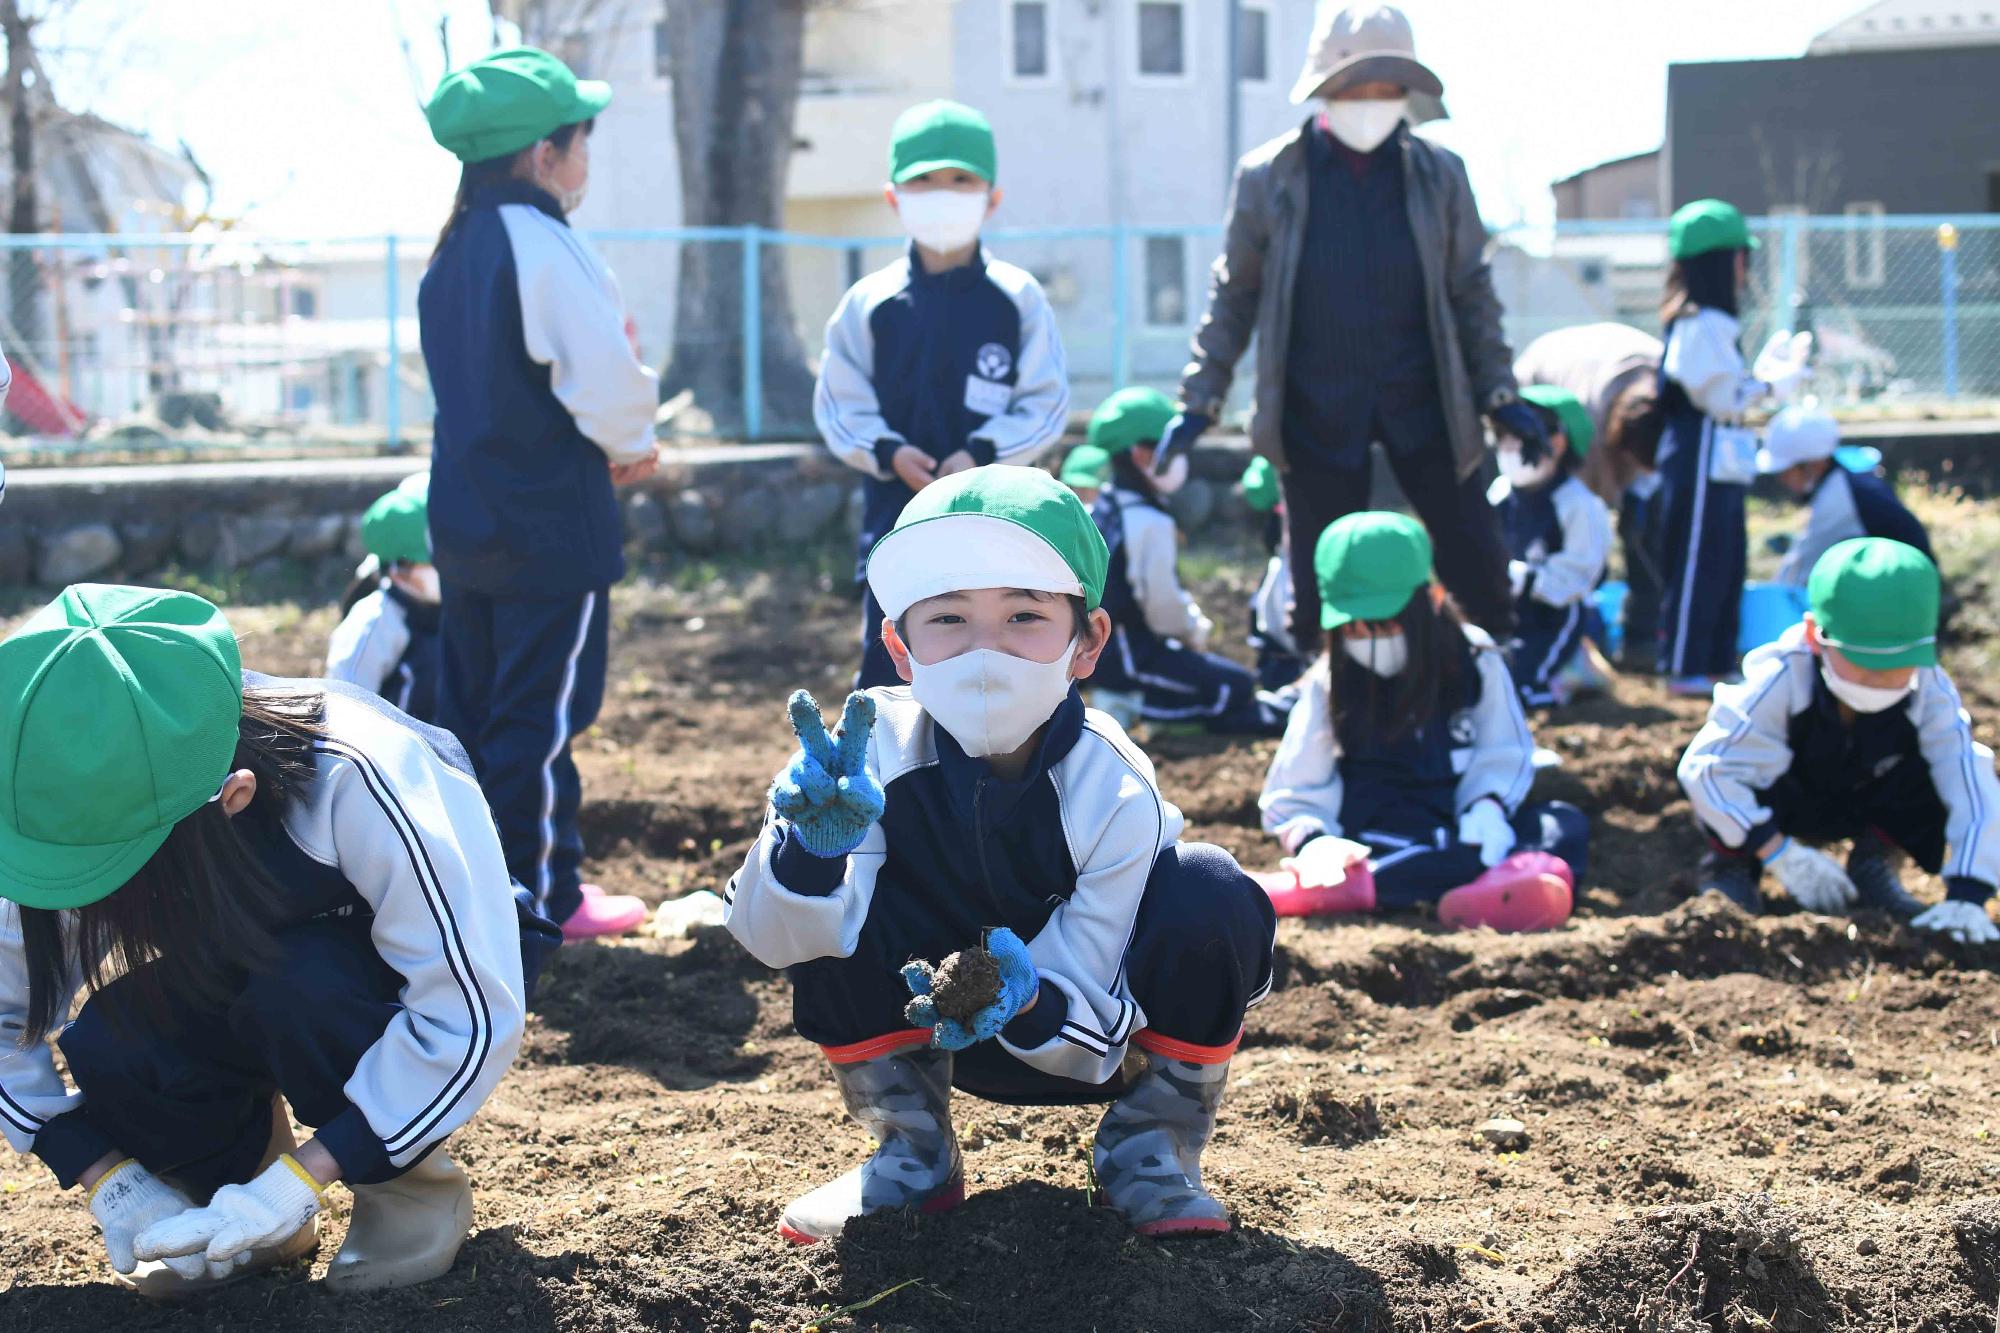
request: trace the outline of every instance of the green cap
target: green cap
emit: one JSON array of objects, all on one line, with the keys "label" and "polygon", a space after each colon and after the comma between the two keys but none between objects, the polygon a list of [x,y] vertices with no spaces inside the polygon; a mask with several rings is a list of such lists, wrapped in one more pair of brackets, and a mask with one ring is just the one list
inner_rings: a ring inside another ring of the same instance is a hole
[{"label": "green cap", "polygon": [[1870,669],[1937,665],[1936,640],[1940,594],[1940,576],[1931,559],[1912,546],[1886,538],[1865,537],[1845,540],[1829,548],[1814,565],[1808,581],[1808,604],[1820,637],[1856,665]]},{"label": "green cap", "polygon": [[523,46],[498,51],[444,76],[424,111],[435,141],[463,162],[477,162],[506,156],[530,146],[564,126],[582,122],[599,114],[611,101],[611,88],[602,81],[578,80],[562,61],[544,50]]},{"label": "green cap", "polygon": [[1673,259],[1681,260],[1720,250],[1741,250],[1757,248],[1758,243],[1750,234],[1743,215],[1736,207],[1718,199],[1702,199],[1686,204],[1674,213],[1670,222],[1670,254]]},{"label": "green cap", "polygon": [[150,859],[177,823],[212,799],[231,770],[243,707],[238,645],[220,610],[199,596],[155,589],[85,584],[71,587],[0,643],[0,887],[0,896],[36,909],[72,909],[96,902],[122,887]]},{"label": "green cap", "polygon": [[1573,392],[1553,385],[1530,385],[1522,388],[1518,394],[1522,400],[1554,412],[1573,453],[1580,459],[1587,455],[1593,441],[1594,427],[1588,410]]},{"label": "green cap", "polygon": [[1245,500],[1254,511],[1262,513],[1274,509],[1281,499],[1281,485],[1278,470],[1268,459],[1260,455],[1253,458],[1243,472],[1240,483]]},{"label": "green cap", "polygon": [[1109,480],[1112,467],[1112,456],[1103,448],[1088,443],[1072,448],[1066,456],[1060,470],[1059,479],[1066,486],[1100,488]]},{"label": "green cap", "polygon": [[996,179],[997,156],[992,129],[984,115],[968,106],[950,100],[938,100],[913,106],[899,116],[892,129],[889,167],[891,184],[900,184],[912,178],[934,170],[958,167],[992,184]]},{"label": "green cap", "polygon": [[946,593],[993,587],[1018,588],[1082,596],[1092,610],[1101,603],[1109,556],[1103,536],[1072,490],[1039,468],[997,464],[970,469],[927,485],[905,507],[895,527],[874,546],[867,560],[867,580],[886,615],[896,619],[916,602]]},{"label": "green cap", "polygon": [[416,563],[429,563],[432,558],[427,519],[427,486],[421,490],[405,485],[389,492],[372,503],[361,519],[360,532],[364,548],[385,565],[401,560]]},{"label": "green cap", "polygon": [[1321,628],[1333,629],[1352,621],[1383,621],[1397,616],[1408,604],[1413,594],[1431,580],[1432,543],[1425,529],[1411,517],[1395,512],[1369,511],[1347,515],[1326,527],[1317,543],[1314,568],[1321,600]]},{"label": "green cap", "polygon": [[1176,412],[1173,402],[1157,389],[1131,386],[1114,393],[1095,409],[1088,426],[1086,441],[1115,456],[1143,443],[1157,443]]}]

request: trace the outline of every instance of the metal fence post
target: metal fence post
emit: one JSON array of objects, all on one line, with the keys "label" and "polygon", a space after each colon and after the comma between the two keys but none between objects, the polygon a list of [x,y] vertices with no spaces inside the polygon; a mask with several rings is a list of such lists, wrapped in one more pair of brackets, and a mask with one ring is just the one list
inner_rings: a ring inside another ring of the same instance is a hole
[{"label": "metal fence post", "polygon": [[1130,381],[1129,310],[1130,265],[1129,256],[1130,229],[1122,220],[1113,225],[1112,299],[1113,309],[1112,338],[1112,378],[1114,390],[1124,388]]},{"label": "metal fence post", "polygon": [[1781,230],[1779,291],[1773,314],[1773,328],[1782,327],[1796,332],[1803,295],[1799,288],[1799,254],[1801,219],[1797,214],[1782,215]]},{"label": "metal fence post", "polygon": [[385,237],[385,257],[386,267],[385,290],[387,325],[387,360],[385,394],[386,436],[389,449],[397,452],[401,446],[401,411],[398,241],[394,233]]},{"label": "metal fence post", "polygon": [[1937,228],[1936,237],[1939,250],[1943,381],[1946,398],[1958,397],[1958,315],[1957,308],[1958,280],[1956,266],[1958,232],[1954,224],[1944,223]]},{"label": "metal fence post", "polygon": [[761,254],[763,235],[760,226],[752,225],[742,228],[742,379],[744,438],[754,441],[761,438],[763,422],[761,344]]}]

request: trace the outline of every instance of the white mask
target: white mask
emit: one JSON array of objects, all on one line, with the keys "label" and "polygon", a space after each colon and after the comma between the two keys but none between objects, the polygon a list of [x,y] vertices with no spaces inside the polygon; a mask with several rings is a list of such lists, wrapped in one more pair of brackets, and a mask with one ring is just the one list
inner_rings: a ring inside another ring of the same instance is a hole
[{"label": "white mask", "polygon": [[1873,714],[1888,710],[1907,698],[1916,689],[1917,677],[1914,672],[1908,683],[1901,687],[1887,687],[1869,686],[1850,681],[1836,674],[1823,657],[1820,663],[1820,673],[1828,688],[1837,699],[1859,713]]},{"label": "white mask", "polygon": [[1558,464],[1552,455],[1533,465],[1523,464],[1518,446],[1503,446],[1496,449],[1496,458],[1501,475],[1506,478],[1511,487],[1518,489],[1530,489],[1540,486],[1554,476]]},{"label": "white mask", "polygon": [[1074,640],[1054,662],[1040,663],[991,649],[974,650],[930,665],[911,659],[913,697],[969,756],[1008,754],[1020,748],[1059,706],[1070,690],[1070,663],[1078,641]]},{"label": "white mask", "polygon": [[920,246],[936,252],[949,252],[961,249],[976,242],[988,210],[989,194],[943,189],[908,191],[899,189],[896,193],[898,213],[907,234]]},{"label": "white mask", "polygon": [[1151,481],[1156,490],[1163,496],[1170,496],[1182,488],[1189,476],[1189,460],[1187,452],[1180,452],[1170,461],[1164,474],[1152,474]]},{"label": "white mask", "polygon": [[1406,634],[1399,634],[1342,639],[1343,652],[1360,666],[1384,678],[1394,677],[1404,670],[1408,662],[1409,649]]},{"label": "white mask", "polygon": [[1327,127],[1334,137],[1354,151],[1364,153],[1372,152],[1388,139],[1408,114],[1408,98],[1329,101],[1325,103]]},{"label": "white mask", "polygon": [[572,214],[579,208],[584,200],[587,190],[587,184],[570,191],[563,191],[558,194],[559,205],[565,216]]}]

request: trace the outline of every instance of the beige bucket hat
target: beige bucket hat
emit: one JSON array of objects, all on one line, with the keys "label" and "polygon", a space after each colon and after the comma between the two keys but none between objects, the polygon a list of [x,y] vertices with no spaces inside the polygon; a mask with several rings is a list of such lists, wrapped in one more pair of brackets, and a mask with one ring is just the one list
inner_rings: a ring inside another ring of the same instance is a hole
[{"label": "beige bucket hat", "polygon": [[1441,101],[1442,83],[1435,73],[1416,58],[1413,35],[1408,19],[1399,9],[1386,5],[1322,6],[1311,40],[1304,66],[1290,97],[1297,105],[1356,84],[1377,81],[1393,82],[1409,89],[1413,121],[1441,118],[1446,114]]}]

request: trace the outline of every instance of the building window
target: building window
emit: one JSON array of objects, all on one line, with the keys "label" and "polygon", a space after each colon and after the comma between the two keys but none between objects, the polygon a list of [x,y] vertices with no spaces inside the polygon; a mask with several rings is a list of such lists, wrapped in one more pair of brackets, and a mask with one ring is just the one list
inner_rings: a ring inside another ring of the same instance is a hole
[{"label": "building window", "polygon": [[1862,225],[1843,232],[1846,285],[1851,289],[1878,289],[1884,284],[1886,256],[1886,233],[1883,222],[1886,207],[1879,201],[1848,203],[1844,211],[1847,218],[1857,221]]},{"label": "building window", "polygon": [[1242,82],[1262,83],[1269,81],[1269,41],[1270,11],[1266,8],[1244,5],[1239,10],[1237,77]]},{"label": "building window", "polygon": [[671,51],[669,22],[663,17],[653,24],[653,62],[655,78],[670,79],[672,75]]},{"label": "building window", "polygon": [[1041,82],[1051,77],[1051,5],[1045,0],[1017,0],[1008,6],[1010,37],[1008,45],[1011,77],[1016,80]]},{"label": "building window", "polygon": [[1187,304],[1185,238],[1179,235],[1155,236],[1144,238],[1143,272],[1145,295],[1145,323],[1155,326],[1182,327],[1187,321]]},{"label": "building window", "polygon": [[1185,5],[1179,0],[1140,0],[1136,7],[1137,73],[1146,78],[1182,79],[1187,73]]},{"label": "building window", "polygon": [[289,314],[300,319],[312,319],[318,317],[318,292],[310,287],[297,286],[289,289],[290,295]]}]

